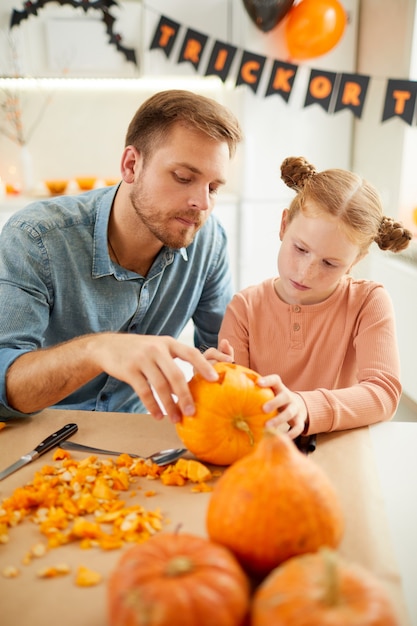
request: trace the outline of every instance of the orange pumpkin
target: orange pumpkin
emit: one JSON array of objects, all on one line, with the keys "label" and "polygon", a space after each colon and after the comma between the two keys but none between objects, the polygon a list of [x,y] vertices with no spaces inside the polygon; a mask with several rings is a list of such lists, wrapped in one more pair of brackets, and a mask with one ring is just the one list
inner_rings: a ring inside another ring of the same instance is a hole
[{"label": "orange pumpkin", "polygon": [[326,474],[311,459],[300,452],[287,434],[267,432],[254,451],[227,468],[214,487],[209,500],[206,521],[208,534],[211,539],[229,548],[248,572],[255,575],[264,576],[282,562],[295,555],[316,551],[323,546],[335,547],[340,543],[344,528],[344,518],[338,496]]},{"label": "orange pumpkin", "polygon": [[189,385],[196,407],[195,416],[182,416],[182,420],[176,425],[177,433],[184,444],[199,460],[218,465],[230,465],[250,452],[258,441],[262,438],[265,422],[276,415],[276,411],[264,413],[261,407],[275,396],[272,389],[259,387],[255,381],[261,376],[249,368],[229,363],[216,363],[214,366],[220,376],[216,382],[208,382],[198,373],[190,380]]},{"label": "orange pumpkin", "polygon": [[334,551],[324,550],[314,554],[304,555],[292,558],[271,572],[255,592],[251,609],[251,626],[268,626],[281,624],[299,626],[393,626],[399,625],[393,606],[382,583],[372,574],[360,566],[344,562]]},{"label": "orange pumpkin", "polygon": [[218,626],[242,626],[249,612],[250,592],[248,579],[235,558],[226,548],[212,543],[207,539],[189,534],[167,534],[154,535],[150,540],[129,549],[121,558],[111,575],[108,585],[108,610],[110,626]]}]

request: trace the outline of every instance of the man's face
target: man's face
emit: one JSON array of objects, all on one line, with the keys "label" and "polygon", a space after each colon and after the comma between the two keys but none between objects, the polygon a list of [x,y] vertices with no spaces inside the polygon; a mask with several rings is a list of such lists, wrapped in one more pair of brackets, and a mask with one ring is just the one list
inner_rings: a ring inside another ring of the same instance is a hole
[{"label": "man's face", "polygon": [[192,242],[196,233],[204,224],[214,207],[217,192],[226,183],[226,175],[230,160],[227,143],[214,140],[201,133],[187,128],[177,123],[171,130],[165,141],[143,162],[140,153],[135,170],[135,181],[129,196],[138,218],[151,234],[163,244],[173,248],[186,247]]}]

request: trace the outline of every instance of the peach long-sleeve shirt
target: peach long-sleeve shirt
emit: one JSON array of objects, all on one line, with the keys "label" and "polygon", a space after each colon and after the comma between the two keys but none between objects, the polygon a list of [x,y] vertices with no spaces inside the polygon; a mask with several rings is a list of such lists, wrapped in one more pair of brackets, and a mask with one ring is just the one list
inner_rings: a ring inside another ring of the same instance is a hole
[{"label": "peach long-sleeve shirt", "polygon": [[250,368],[263,375],[278,373],[289,390],[300,393],[307,406],[309,418],[308,434],[353,428],[390,419],[396,411],[401,393],[399,356],[397,347],[394,314],[390,298],[383,286],[371,281],[361,280],[346,276],[331,296],[321,303],[308,305],[291,305],[281,301],[275,291],[273,278],[235,294],[227,309],[218,339],[227,338],[235,350],[235,362]]}]

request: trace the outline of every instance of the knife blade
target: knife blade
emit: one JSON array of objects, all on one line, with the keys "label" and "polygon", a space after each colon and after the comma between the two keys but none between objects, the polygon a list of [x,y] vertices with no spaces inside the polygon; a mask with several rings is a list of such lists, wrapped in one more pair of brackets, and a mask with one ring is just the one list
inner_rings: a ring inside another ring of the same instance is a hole
[{"label": "knife blade", "polygon": [[0,472],[0,481],[7,477],[12,473],[34,460],[74,434],[78,429],[78,425],[74,423],[67,424],[59,430],[53,433],[41,442],[31,451],[21,457],[14,463]]}]

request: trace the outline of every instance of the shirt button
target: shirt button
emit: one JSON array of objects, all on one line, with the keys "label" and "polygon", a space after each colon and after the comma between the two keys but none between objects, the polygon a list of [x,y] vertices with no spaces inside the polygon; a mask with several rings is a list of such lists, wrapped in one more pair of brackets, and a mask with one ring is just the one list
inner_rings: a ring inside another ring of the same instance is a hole
[{"label": "shirt button", "polygon": [[293,326],[293,330],[295,331],[299,331],[300,329],[300,325],[298,323],[294,323]]},{"label": "shirt button", "polygon": [[301,307],[297,305],[295,305],[293,309],[294,312],[299,313],[301,311]]}]

